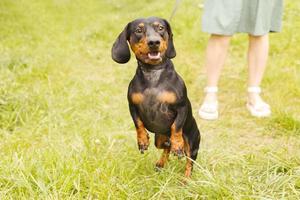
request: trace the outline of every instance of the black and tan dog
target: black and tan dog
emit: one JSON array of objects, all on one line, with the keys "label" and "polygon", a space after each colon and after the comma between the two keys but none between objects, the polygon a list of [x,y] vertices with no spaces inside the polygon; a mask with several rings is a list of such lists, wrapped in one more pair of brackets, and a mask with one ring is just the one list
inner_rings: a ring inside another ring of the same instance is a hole
[{"label": "black and tan dog", "polygon": [[200,134],[195,120],[192,115],[192,110],[190,102],[187,96],[187,91],[184,82],[174,69],[173,63],[170,59],[176,56],[175,49],[173,43],[171,27],[166,20],[154,17],[144,19],[137,19],[127,24],[125,28],[120,34],[113,45],[112,50],[112,56],[113,60],[119,63],[125,63],[129,61],[130,57],[130,52],[128,42],[137,59],[138,65],[135,76],[130,83],[128,90],[128,97],[130,113],[136,127],[138,147],[142,154],[149,147],[149,137],[146,129],[155,133],[155,146],[159,149],[163,149],[163,154],[156,164],[159,168],[163,167],[168,159],[170,151],[180,157],[186,154],[187,158],[185,173],[186,178],[191,175],[192,167],[192,161],[197,158],[200,140]]}]

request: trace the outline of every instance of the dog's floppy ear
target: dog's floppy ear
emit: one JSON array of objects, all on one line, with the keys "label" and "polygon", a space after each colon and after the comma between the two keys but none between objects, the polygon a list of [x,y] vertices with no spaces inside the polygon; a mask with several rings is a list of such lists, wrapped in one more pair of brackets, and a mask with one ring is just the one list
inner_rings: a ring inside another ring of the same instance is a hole
[{"label": "dog's floppy ear", "polygon": [[130,59],[130,50],[127,41],[129,37],[129,28],[130,24],[131,23],[127,24],[123,31],[120,33],[118,37],[114,43],[111,51],[112,55],[112,59],[118,63],[122,63],[120,64],[127,63]]},{"label": "dog's floppy ear", "polygon": [[176,55],[176,52],[173,41],[173,35],[170,24],[169,24],[167,20],[164,20],[165,23],[167,27],[166,26],[169,37],[168,40],[168,46],[166,52],[166,56],[171,59],[172,57],[173,59]]}]

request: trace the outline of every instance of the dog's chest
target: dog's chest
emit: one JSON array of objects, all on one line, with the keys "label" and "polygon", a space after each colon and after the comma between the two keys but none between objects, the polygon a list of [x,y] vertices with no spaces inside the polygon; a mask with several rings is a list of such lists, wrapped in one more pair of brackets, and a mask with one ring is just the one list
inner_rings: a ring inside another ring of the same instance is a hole
[{"label": "dog's chest", "polygon": [[163,98],[165,97],[168,92],[164,90],[162,90],[155,88],[150,88],[152,89],[147,89],[143,92],[144,98],[144,100],[141,105],[141,109],[153,113],[161,112],[159,113],[165,113],[169,110],[169,106],[170,102],[166,102],[166,96],[164,101]]},{"label": "dog's chest", "polygon": [[138,106],[139,114],[144,124],[147,129],[153,132],[158,132],[162,133],[164,132],[168,132],[170,127],[175,119],[176,113],[172,108],[172,106],[176,100],[176,94],[173,92],[157,88],[148,88],[143,91],[142,95],[143,99]]}]

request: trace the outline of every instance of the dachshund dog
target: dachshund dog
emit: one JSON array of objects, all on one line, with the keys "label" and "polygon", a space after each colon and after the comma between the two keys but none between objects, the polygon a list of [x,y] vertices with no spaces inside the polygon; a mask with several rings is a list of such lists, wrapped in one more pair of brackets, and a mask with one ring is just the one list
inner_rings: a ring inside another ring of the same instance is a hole
[{"label": "dachshund dog", "polygon": [[187,158],[185,170],[185,176],[190,178],[193,165],[192,160],[196,160],[198,152],[200,140],[200,133],[195,120],[192,114],[191,104],[188,98],[185,83],[175,70],[171,59],[175,57],[176,53],[173,42],[173,36],[170,25],[165,19],[154,17],[144,19],[137,19],[127,24],[125,28],[120,34],[113,45],[112,50],[112,59],[118,63],[127,63],[130,59],[130,47],[136,57],[138,66],[135,75],[129,85],[128,90],[128,96],[129,108],[136,130],[138,147],[141,153],[148,149],[149,143],[149,136],[146,130],[155,133],[155,146],[159,149],[163,149],[162,157],[156,163],[156,168],[163,168],[168,159],[170,152],[181,158],[184,154]]}]

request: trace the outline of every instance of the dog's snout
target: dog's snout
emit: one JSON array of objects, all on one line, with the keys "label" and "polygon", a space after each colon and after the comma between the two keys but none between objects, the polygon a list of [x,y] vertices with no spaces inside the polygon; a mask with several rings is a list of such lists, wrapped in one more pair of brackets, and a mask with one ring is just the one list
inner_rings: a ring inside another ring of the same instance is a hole
[{"label": "dog's snout", "polygon": [[159,47],[160,43],[160,40],[158,39],[152,39],[148,41],[148,45],[150,48],[154,48]]}]

